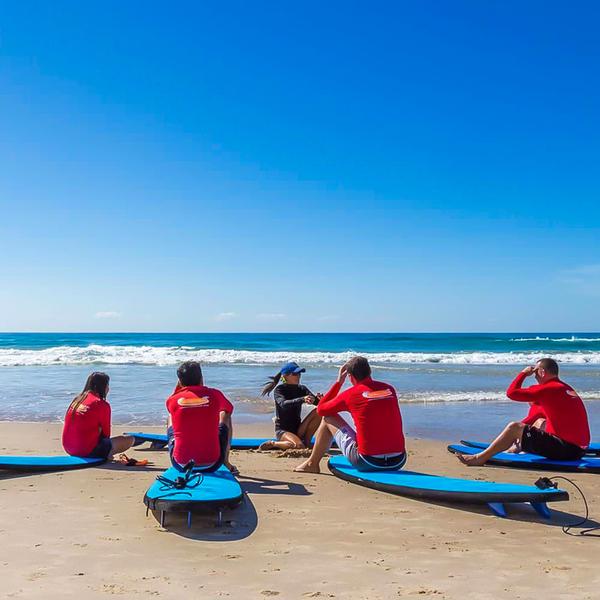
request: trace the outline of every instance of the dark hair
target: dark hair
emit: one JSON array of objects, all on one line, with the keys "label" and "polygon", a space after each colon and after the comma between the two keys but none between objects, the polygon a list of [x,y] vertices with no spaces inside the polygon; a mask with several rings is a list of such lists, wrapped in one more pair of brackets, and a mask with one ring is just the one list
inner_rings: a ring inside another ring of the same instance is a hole
[{"label": "dark hair", "polygon": [[93,372],[88,377],[81,393],[76,396],[71,403],[69,410],[76,411],[90,392],[97,396],[102,400],[106,400],[108,386],[110,379],[106,373],[102,372]]},{"label": "dark hair", "polygon": [[280,380],[282,375],[280,370],[275,376],[269,377],[270,381],[266,382],[263,387],[261,392],[261,396],[265,396],[270,394],[277,386]]},{"label": "dark hair", "polygon": [[203,383],[203,376],[201,366],[197,361],[186,361],[180,365],[177,371],[177,375],[180,383],[185,387],[189,386],[202,385]]},{"label": "dark hair", "polygon": [[558,376],[559,371],[559,366],[556,360],[549,358],[543,358],[538,361],[538,363],[544,370],[552,375]]},{"label": "dark hair", "polygon": [[371,368],[368,362],[367,358],[360,356],[356,356],[347,361],[346,365],[346,369],[348,373],[354,377],[357,381],[361,381],[371,376]]}]

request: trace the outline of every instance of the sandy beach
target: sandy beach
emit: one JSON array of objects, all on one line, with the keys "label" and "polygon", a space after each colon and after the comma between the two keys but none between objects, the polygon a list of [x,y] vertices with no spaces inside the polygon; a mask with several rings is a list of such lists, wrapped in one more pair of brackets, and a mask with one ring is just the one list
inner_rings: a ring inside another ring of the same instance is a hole
[{"label": "sandy beach", "polygon": [[[146,517],[142,496],[157,474],[167,466],[167,452],[138,449],[130,454],[152,460],[152,467],[141,469],[113,465],[76,471],[30,475],[1,474],[0,560],[3,598],[100,598],[105,596],[179,598],[184,596],[214,598],[392,598],[416,596],[438,598],[535,598],[546,594],[553,598],[596,598],[600,578],[595,561],[597,539],[565,536],[559,527],[582,513],[582,502],[569,486],[571,501],[550,505],[556,507],[552,521],[546,523],[527,507],[510,508],[509,519],[499,519],[480,507],[436,505],[393,496],[346,483],[330,475],[322,461],[323,476],[291,473],[298,458],[276,458],[275,453],[233,452],[233,461],[240,469],[245,498],[242,506],[225,514],[226,524],[218,529],[212,516],[196,517],[190,530],[182,517],[171,516],[164,531],[152,513]],[[465,469],[439,442],[409,440],[410,456],[408,468],[433,473],[512,482],[533,483],[537,473],[496,468]],[[0,422],[1,453],[9,454],[60,454],[60,424]],[[600,477],[593,475],[572,475],[588,496],[592,518],[600,513]],[[270,427],[239,426],[235,435],[270,435]]]}]

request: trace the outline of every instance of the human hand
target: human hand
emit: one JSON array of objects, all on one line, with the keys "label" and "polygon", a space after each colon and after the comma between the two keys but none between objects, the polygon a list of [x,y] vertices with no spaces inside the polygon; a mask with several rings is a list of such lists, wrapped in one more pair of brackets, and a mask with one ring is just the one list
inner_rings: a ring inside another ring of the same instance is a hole
[{"label": "human hand", "polygon": [[313,397],[314,396],[308,395],[304,397],[304,402],[308,404],[314,404],[315,402],[315,398]]},{"label": "human hand", "polygon": [[535,372],[536,368],[535,366],[531,365],[522,370],[522,373],[528,376],[532,375]]},{"label": "human hand", "polygon": [[343,383],[345,380],[347,376],[347,368],[345,364],[344,364],[339,369],[337,381],[341,383]]}]

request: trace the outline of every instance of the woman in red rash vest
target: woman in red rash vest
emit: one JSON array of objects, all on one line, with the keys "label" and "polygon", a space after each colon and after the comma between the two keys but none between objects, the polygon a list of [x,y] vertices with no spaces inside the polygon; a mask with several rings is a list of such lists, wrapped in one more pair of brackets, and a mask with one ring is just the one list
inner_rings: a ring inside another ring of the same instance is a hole
[{"label": "woman in red rash vest", "polygon": [[66,413],[62,437],[63,447],[68,454],[75,456],[109,459],[115,454],[124,452],[134,444],[134,438],[130,436],[118,436],[111,438],[111,408],[106,399],[109,391],[109,376],[101,372],[93,372],[88,378],[82,392],[76,396],[70,405]]}]

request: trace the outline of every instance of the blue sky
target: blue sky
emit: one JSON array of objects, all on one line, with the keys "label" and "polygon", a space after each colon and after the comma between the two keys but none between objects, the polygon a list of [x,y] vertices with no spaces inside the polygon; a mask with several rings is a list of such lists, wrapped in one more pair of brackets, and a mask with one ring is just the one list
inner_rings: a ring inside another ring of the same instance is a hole
[{"label": "blue sky", "polygon": [[0,330],[125,331],[592,331],[600,329],[600,43],[597,33],[598,3],[528,2],[256,2],[198,3],[21,1],[0,6]]}]

